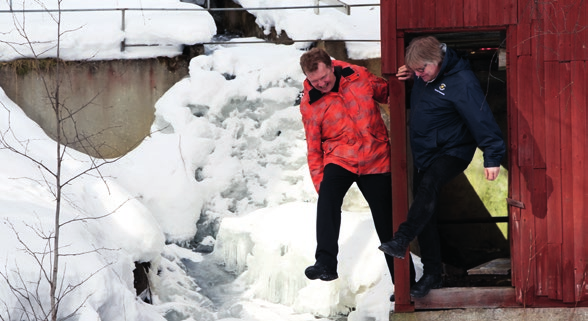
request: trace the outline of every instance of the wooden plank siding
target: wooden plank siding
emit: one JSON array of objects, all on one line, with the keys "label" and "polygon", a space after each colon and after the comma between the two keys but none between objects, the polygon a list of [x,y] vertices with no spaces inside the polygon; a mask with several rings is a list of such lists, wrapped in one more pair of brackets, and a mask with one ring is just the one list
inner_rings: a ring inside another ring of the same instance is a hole
[{"label": "wooden plank siding", "polygon": [[530,0],[520,0],[518,7],[518,18],[516,30],[517,30],[517,40],[515,45],[517,49],[517,55],[520,56],[527,55],[531,55],[532,43],[531,32],[532,30],[531,25],[534,15],[535,9],[534,2]]},{"label": "wooden plank siding", "polygon": [[[571,231],[574,237],[573,241],[574,268],[575,276],[574,285],[585,285],[586,257],[583,256],[584,252],[583,248],[586,247],[585,238],[586,230],[583,230],[586,210],[585,200],[586,172],[585,162],[586,158],[586,96],[587,92],[586,87],[586,77],[585,62],[581,61],[571,61],[571,99],[571,106],[572,164],[572,172],[574,173],[572,182],[573,190],[573,228]],[[583,286],[575,286],[574,297],[575,301],[579,301],[582,295]],[[585,175],[579,175],[576,173],[583,173]]]},{"label": "wooden plank siding", "polygon": [[492,1],[484,0],[449,0],[427,1],[403,0],[396,0],[397,6],[397,29],[406,30],[415,29],[454,28],[482,26],[502,26],[516,23],[517,16],[516,13],[516,0],[496,0]]},{"label": "wooden plank siding", "polygon": [[[581,272],[582,270],[582,280],[580,288],[579,286],[580,291],[578,300],[583,301],[588,301],[588,248],[586,231],[588,231],[588,220],[585,213],[588,212],[588,204],[585,203],[588,198],[588,184],[584,181],[584,194],[579,196],[584,199],[584,213],[582,213],[581,218],[582,222],[577,226],[575,231],[577,235],[582,237],[582,240],[576,240],[576,255],[579,255],[578,267]],[[586,85],[588,82],[588,54],[585,61],[584,59],[584,80],[578,87],[584,88],[584,94],[579,93],[579,97],[583,97],[584,100],[583,107],[581,102],[578,104],[579,108],[585,108],[588,103],[588,89]],[[588,160],[588,138],[584,146],[585,147],[584,162],[584,174],[588,169],[588,164],[586,164],[586,160]],[[588,132],[588,113],[586,113],[586,126]],[[588,5],[585,4],[585,12],[588,12]],[[588,20],[588,15],[586,15],[586,16]]]},{"label": "wooden plank siding", "polygon": [[558,56],[560,61],[570,61],[572,56],[572,48],[571,33],[573,28],[573,23],[575,23],[573,8],[572,4],[576,0],[560,0],[555,4],[558,13],[556,17],[557,21],[556,23],[558,35],[558,47],[559,51]]},{"label": "wooden plank siding", "polygon": [[537,285],[536,279],[537,265],[534,210],[536,209],[533,200],[533,188],[535,184],[533,174],[533,152],[536,145],[532,129],[533,113],[533,90],[527,85],[533,82],[532,76],[534,69],[533,57],[525,55],[517,58],[517,84],[518,104],[516,110],[518,110],[518,129],[517,136],[512,138],[518,140],[517,161],[515,166],[519,166],[520,176],[520,199],[526,206],[521,212],[520,220],[517,227],[521,230],[516,234],[520,235],[519,243],[514,250],[520,251],[520,255],[515,263],[515,272],[520,274],[518,278],[519,283],[515,283],[517,301],[527,306],[532,305]]},{"label": "wooden plank siding", "polygon": [[478,1],[464,1],[463,6],[464,27],[474,27],[478,25]]},{"label": "wooden plank siding", "polygon": [[547,231],[548,243],[548,269],[547,292],[549,298],[555,300],[562,300],[562,268],[561,253],[563,235],[562,234],[562,215],[551,215],[553,213],[562,213],[561,174],[561,143],[559,101],[560,92],[559,73],[559,63],[555,62],[545,62],[545,105],[551,107],[546,109],[545,129],[546,135],[546,144],[547,148],[546,155],[547,197],[547,211],[550,215],[545,218],[549,227]]},{"label": "wooden plank siding", "polygon": [[572,43],[572,60],[579,61],[584,61],[588,60],[588,4],[584,1],[579,2],[575,2],[575,13],[577,13],[577,16],[575,16],[575,24],[573,28],[571,41]]},{"label": "wooden plank siding", "polygon": [[478,12],[477,17],[478,21],[477,26],[480,26],[489,25],[489,1],[481,0],[477,0]]},{"label": "wooden plank siding", "polygon": [[581,30],[580,32],[583,36],[579,38],[577,45],[582,48],[575,51],[581,50],[581,54],[578,54],[578,60],[588,61],[588,7],[588,3],[583,2],[583,8],[580,8],[582,15],[579,25]]},{"label": "wooden plank siding", "polygon": [[[538,169],[546,169],[545,159],[546,149],[546,134],[544,129],[545,123],[545,109],[544,76],[544,67],[543,42],[544,38],[541,36],[535,37],[534,35],[531,42],[532,54],[532,61],[533,65],[529,71],[527,78],[527,86],[531,86],[530,90],[532,93],[532,107],[533,111],[532,118],[532,128],[534,145],[533,154],[533,168]],[[531,24],[532,35],[541,34],[541,21],[534,19]]]},{"label": "wooden plank siding", "polygon": [[[509,209],[509,240],[511,251],[511,269],[512,285],[522,284],[522,270],[518,265],[521,259],[520,243],[515,241],[521,239],[520,230],[520,221],[522,209],[517,207],[511,206]],[[509,164],[517,164],[518,155],[517,151],[519,142],[517,138],[518,136],[518,120],[519,114],[516,108],[507,108],[508,126],[508,132]],[[517,84],[518,75],[516,71],[518,68],[517,52],[516,48],[507,37],[507,84]],[[512,199],[521,200],[521,186],[519,166],[510,166],[509,171],[509,194]],[[508,98],[507,102],[508,106],[517,106],[519,101],[518,96],[518,87],[513,85],[507,87]],[[522,292],[520,287],[515,287],[515,298],[521,298],[518,302],[522,300]],[[516,34],[516,26],[510,26],[507,31],[507,35],[511,35]]]},{"label": "wooden plank siding", "polygon": [[488,5],[488,11],[487,9],[488,17],[488,25],[500,25],[501,23],[499,16],[502,12],[502,8],[499,9],[503,3],[496,1],[487,1]]},{"label": "wooden plank siding", "polygon": [[512,25],[516,24],[518,19],[517,15],[518,5],[517,1],[512,1],[504,0],[502,8],[503,8],[502,17],[503,17],[502,24],[503,25]]},{"label": "wooden plank siding", "polygon": [[416,15],[418,17],[420,17],[421,23],[423,28],[430,28],[428,27],[436,25],[436,19],[438,18],[438,14],[436,11],[436,5],[434,1],[411,1],[414,2],[419,2],[420,6],[417,8]]},{"label": "wooden plank siding", "polygon": [[531,68],[532,80],[529,84],[533,97],[533,110],[532,131],[534,145],[533,154],[533,171],[532,175],[533,179],[532,200],[533,207],[535,244],[536,251],[535,255],[536,259],[536,281],[535,294],[538,296],[547,296],[547,274],[549,257],[547,252],[548,236],[547,231],[548,227],[546,218],[547,214],[547,190],[546,163],[545,159],[546,149],[545,114],[544,72],[543,53],[543,37],[533,35],[541,35],[542,25],[541,20],[537,19],[532,19],[531,24],[532,40],[531,42],[533,67]]},{"label": "wooden plank siding", "polygon": [[381,3],[381,9],[380,13],[381,19],[381,24],[380,36],[382,40],[381,43],[381,74],[386,75],[395,74],[397,69],[397,58],[396,54],[397,50],[396,37],[396,5],[395,1],[389,0],[383,0]]},{"label": "wooden plank siding", "polygon": [[543,46],[543,53],[545,61],[558,61],[558,40],[556,20],[556,9],[552,3],[547,1],[542,3],[539,10],[540,12],[540,18],[542,23],[542,27]]},{"label": "wooden plank siding", "polygon": [[[479,31],[494,29],[506,30],[508,146],[509,168],[509,197],[524,203],[524,208],[509,206],[509,240],[511,249],[512,283],[514,290],[511,299],[521,306],[588,306],[588,300],[588,167],[588,57],[588,3],[584,0],[548,0],[539,2],[532,0],[437,0],[425,1],[403,0],[382,0],[382,62],[383,74],[395,75],[397,67],[404,63],[404,34]],[[393,148],[393,211],[395,229],[405,219],[408,206],[406,123],[404,104],[404,85],[393,78],[390,85],[393,96],[390,106],[398,109],[391,118],[391,136]],[[469,301],[466,294],[445,300],[443,291],[436,291],[427,299],[417,300],[417,308],[430,309],[479,306]],[[396,283],[397,312],[410,311],[410,300],[406,297],[408,289],[408,262],[397,260]],[[483,306],[506,304],[492,299],[499,297],[491,294]]]},{"label": "wooden plank siding", "polygon": [[517,55],[520,56],[530,56],[531,54],[532,43],[531,38],[531,22],[522,22],[517,25],[517,37],[516,41]]},{"label": "wooden plank siding", "polygon": [[[435,26],[443,28],[446,27],[463,27],[464,18],[463,17],[463,4],[464,0],[446,0],[437,2],[436,9],[437,13],[436,18],[437,20]],[[433,1],[425,1],[431,3],[432,5]]]},{"label": "wooden plank siding", "polygon": [[562,195],[562,209],[561,213],[563,222],[562,256],[563,276],[563,302],[573,302],[574,298],[574,274],[573,251],[573,221],[573,195],[572,186],[573,176],[571,164],[572,154],[571,146],[570,142],[572,138],[571,127],[570,99],[571,85],[571,72],[569,63],[560,63],[560,88],[559,105],[561,128],[561,171],[562,183],[561,187]]},{"label": "wooden plank siding", "polygon": [[[382,35],[385,31],[389,35],[393,33],[395,34],[397,30],[404,29],[408,29],[412,28],[409,24],[413,22],[412,20],[417,20],[415,13],[411,9],[411,1],[395,0],[381,0],[381,13],[384,18],[384,15],[388,19],[396,22],[396,26],[392,26],[393,29],[382,31]],[[389,40],[385,38],[382,38],[382,42],[388,41],[393,44],[395,42]],[[383,10],[388,7],[387,11]],[[393,7],[393,9],[389,8]]]}]

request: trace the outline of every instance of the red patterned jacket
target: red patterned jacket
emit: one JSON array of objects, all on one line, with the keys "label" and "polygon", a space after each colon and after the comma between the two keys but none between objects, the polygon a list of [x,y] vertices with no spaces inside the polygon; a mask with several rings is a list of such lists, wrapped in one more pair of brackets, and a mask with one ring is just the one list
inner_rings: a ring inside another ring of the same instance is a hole
[{"label": "red patterned jacket", "polygon": [[333,60],[336,76],[338,80],[333,90],[325,95],[312,87],[308,80],[304,80],[304,93],[300,106],[307,141],[309,170],[315,187],[318,193],[323,176],[324,166],[330,163],[336,164],[358,175],[384,173],[390,172],[390,146],[387,129],[381,115],[379,105],[375,102],[387,103],[388,95],[388,85],[385,80],[370,73],[366,68],[346,63],[341,61]]}]

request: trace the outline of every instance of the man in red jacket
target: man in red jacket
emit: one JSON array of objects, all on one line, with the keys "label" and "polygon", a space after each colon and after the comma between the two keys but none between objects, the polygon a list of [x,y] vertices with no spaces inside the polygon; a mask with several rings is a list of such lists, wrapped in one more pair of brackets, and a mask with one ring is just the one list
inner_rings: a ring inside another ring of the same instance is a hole
[{"label": "man in red jacket", "polygon": [[[371,211],[379,240],[388,241],[392,234],[392,204],[391,200],[390,147],[387,130],[381,115],[378,103],[388,103],[388,84],[385,80],[370,73],[366,68],[331,59],[326,51],[314,47],[300,57],[300,65],[307,78],[304,82],[304,93],[300,106],[306,137],[308,152],[308,163],[312,179],[318,195],[316,230],[317,244],[315,255],[316,263],[305,270],[306,276],[310,279],[319,279],[327,282],[338,278],[337,269],[338,240],[341,220],[341,208],[345,194],[351,186],[355,182],[368,203]],[[388,268],[393,277],[393,259],[386,255]]]}]

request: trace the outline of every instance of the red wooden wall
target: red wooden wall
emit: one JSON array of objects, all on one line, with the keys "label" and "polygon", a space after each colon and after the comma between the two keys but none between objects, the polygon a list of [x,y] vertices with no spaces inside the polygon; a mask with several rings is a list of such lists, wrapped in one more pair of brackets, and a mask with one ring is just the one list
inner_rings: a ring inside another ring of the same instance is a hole
[{"label": "red wooden wall", "polygon": [[[523,305],[549,305],[552,301],[571,303],[588,301],[588,140],[588,115],[586,111],[588,102],[588,4],[583,0],[547,0],[539,2],[530,0],[381,0],[382,56],[382,73],[389,77],[391,92],[391,126],[394,215],[395,230],[406,217],[408,194],[406,168],[406,125],[404,84],[393,77],[399,65],[403,64],[404,33],[422,33],[497,30],[506,30],[508,99],[509,197],[522,202],[525,208],[509,207],[512,274],[517,302]],[[409,306],[408,285],[400,281],[396,285],[397,311]],[[398,260],[396,280],[409,280],[406,262]]]}]

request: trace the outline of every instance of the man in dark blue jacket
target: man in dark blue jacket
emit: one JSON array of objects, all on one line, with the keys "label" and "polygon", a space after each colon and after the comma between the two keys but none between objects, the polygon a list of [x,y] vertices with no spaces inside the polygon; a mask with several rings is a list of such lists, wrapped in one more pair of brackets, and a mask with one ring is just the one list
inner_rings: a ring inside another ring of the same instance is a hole
[{"label": "man in dark blue jacket", "polygon": [[471,161],[478,145],[483,151],[486,180],[495,180],[499,174],[501,161],[505,153],[505,145],[499,128],[487,103],[483,92],[467,61],[457,56],[455,52],[439,42],[434,36],[415,38],[406,49],[405,66],[400,67],[397,74],[399,80],[415,78],[411,96],[410,139],[414,164],[413,192],[414,200],[409,210],[406,222],[402,223],[390,241],[382,244],[379,248],[387,254],[399,258],[404,258],[410,242],[418,236],[424,272],[420,280],[412,287],[410,292],[413,297],[422,297],[428,294],[430,289],[442,287],[442,264],[438,233],[436,223],[436,208],[440,188],[464,171]]}]

